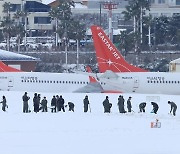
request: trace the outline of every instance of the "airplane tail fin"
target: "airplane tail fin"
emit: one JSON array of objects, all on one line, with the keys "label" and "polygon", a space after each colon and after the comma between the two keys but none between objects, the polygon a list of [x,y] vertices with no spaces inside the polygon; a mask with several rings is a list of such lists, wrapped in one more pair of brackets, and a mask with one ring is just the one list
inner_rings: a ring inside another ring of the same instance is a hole
[{"label": "airplane tail fin", "polygon": [[91,28],[94,43],[96,54],[96,56],[100,72],[105,72],[106,70],[110,70],[114,72],[147,72],[147,70],[142,69],[138,67],[132,65],[127,62],[123,57],[118,50],[113,44],[108,37],[104,32],[102,28],[98,26],[93,25]]},{"label": "airplane tail fin", "polygon": [[8,66],[1,61],[0,62],[0,72],[22,72],[22,71],[12,67]]}]

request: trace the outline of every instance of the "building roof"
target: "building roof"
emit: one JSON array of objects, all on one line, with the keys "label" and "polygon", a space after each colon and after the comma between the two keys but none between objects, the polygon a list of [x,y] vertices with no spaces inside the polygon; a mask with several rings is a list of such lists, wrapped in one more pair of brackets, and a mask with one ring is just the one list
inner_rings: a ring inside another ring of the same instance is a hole
[{"label": "building roof", "polygon": [[0,49],[0,61],[40,61],[40,59],[39,58],[35,58],[30,56],[19,54],[12,52]]},{"label": "building roof", "polygon": [[178,62],[180,65],[180,58],[179,58],[177,59],[176,59],[170,62],[170,64],[175,63],[177,64]]}]

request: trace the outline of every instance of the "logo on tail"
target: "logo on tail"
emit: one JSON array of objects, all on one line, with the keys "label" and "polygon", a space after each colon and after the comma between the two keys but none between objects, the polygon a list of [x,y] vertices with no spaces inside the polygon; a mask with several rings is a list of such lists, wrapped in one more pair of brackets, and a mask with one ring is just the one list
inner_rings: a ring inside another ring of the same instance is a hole
[{"label": "logo on tail", "polygon": [[100,27],[96,26],[91,26],[92,36],[93,36],[94,44],[96,52],[96,56],[99,67],[99,71],[102,72],[106,72],[104,71],[110,70],[114,72],[147,72],[147,71],[138,67],[136,67],[128,63],[123,57],[118,50],[110,40],[108,37]]}]

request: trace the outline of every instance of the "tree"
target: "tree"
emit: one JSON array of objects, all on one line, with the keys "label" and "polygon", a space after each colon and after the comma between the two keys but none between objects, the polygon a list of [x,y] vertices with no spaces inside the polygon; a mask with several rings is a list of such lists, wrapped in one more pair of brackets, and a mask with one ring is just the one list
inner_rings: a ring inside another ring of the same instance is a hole
[{"label": "tree", "polygon": [[17,20],[15,27],[16,30],[15,30],[17,38],[18,46],[18,53],[20,50],[20,44],[23,37],[25,33],[26,33],[24,29],[24,25],[22,24],[21,19],[22,18],[26,17],[27,13],[22,11],[20,11],[18,10],[14,15],[13,19],[14,18],[16,20]]},{"label": "tree", "polygon": [[[71,0],[57,0],[59,4],[58,5],[57,7],[51,9],[49,13],[49,16],[53,18],[55,21],[55,26],[56,40],[57,42],[57,33],[58,33],[60,38],[64,37],[65,35],[66,37],[67,30],[66,32],[67,28],[67,25],[68,23],[71,19],[72,14],[71,9],[71,7],[74,7],[74,2]],[[57,43],[56,44],[57,46]]]},{"label": "tree", "polygon": [[3,5],[3,12],[6,13],[6,17],[5,15],[3,21],[1,21],[1,23],[0,27],[3,27],[3,33],[7,41],[6,40],[7,44],[7,49],[9,52],[10,48],[10,42],[11,34],[13,31],[13,26],[14,22],[11,18],[10,16],[11,4],[10,2],[7,3],[6,1]]},{"label": "tree", "polygon": [[137,48],[138,46],[139,48],[142,42],[142,30],[143,16],[145,15],[145,11],[148,10],[150,10],[150,4],[149,0],[131,0],[130,2],[129,0],[129,4],[130,5],[126,6],[126,11],[123,11],[124,16],[125,20],[134,20],[134,31],[135,35],[134,33],[135,39],[134,37],[135,41],[135,52],[136,50],[139,52],[139,51]]}]

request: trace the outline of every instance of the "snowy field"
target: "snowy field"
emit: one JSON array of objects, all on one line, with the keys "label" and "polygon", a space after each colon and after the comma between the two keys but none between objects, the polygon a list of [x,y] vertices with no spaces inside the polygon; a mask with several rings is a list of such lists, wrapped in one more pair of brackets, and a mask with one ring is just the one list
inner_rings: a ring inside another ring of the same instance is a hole
[{"label": "snowy field", "polygon": [[[179,107],[180,101],[180,96],[164,95],[150,95],[124,94],[125,101],[130,96],[132,96],[132,105],[135,113],[129,114],[122,114],[118,113],[117,100],[119,94],[88,94],[91,105],[91,112],[83,113],[83,99],[86,94],[76,94],[68,93],[62,94],[66,102],[71,101],[75,104],[75,112],[69,112],[66,107],[66,112],[52,113],[51,114],[50,109],[48,113],[22,113],[22,98],[23,92],[0,92],[0,97],[6,95],[8,106],[7,112],[0,111],[0,122],[1,120],[0,136],[1,154],[180,154],[180,147],[179,143],[180,137],[180,111],[178,108],[176,118],[168,114],[170,107],[167,103],[168,100],[174,101]],[[104,100],[106,95],[108,95],[110,101],[113,105],[111,113],[107,114],[103,113],[102,101]],[[157,115],[151,114],[152,107],[149,101],[156,101],[160,107]],[[138,104],[145,101],[147,101],[146,113],[138,113]],[[151,128],[151,122],[154,122],[158,118],[161,123],[161,128]],[[53,95],[49,93],[41,93],[41,97],[46,96],[48,100],[48,104],[50,107],[50,101]],[[29,102],[29,105],[32,111],[33,109],[32,101],[33,93],[27,93],[31,98]],[[126,105],[125,108],[127,110]]]}]

